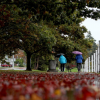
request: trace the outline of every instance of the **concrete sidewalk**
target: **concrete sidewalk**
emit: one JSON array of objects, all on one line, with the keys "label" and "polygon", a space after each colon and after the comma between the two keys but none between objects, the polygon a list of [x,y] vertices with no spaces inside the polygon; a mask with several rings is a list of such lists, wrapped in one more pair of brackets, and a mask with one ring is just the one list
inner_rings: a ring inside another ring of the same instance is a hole
[{"label": "concrete sidewalk", "polygon": [[0,70],[26,70],[26,67],[13,67],[15,68],[11,67],[10,68],[8,67],[3,67],[5,68],[1,67]]}]

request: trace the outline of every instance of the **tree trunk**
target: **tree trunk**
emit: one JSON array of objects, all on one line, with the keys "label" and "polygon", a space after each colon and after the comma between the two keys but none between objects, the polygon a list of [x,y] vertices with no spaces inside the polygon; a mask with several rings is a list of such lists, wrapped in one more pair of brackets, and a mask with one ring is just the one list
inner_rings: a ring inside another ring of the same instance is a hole
[{"label": "tree trunk", "polygon": [[39,56],[37,59],[36,71],[38,69],[39,61]]},{"label": "tree trunk", "polygon": [[27,66],[26,70],[31,71],[32,71],[31,68],[31,56],[32,54],[28,52],[27,53]]},{"label": "tree trunk", "polygon": [[36,59],[35,57],[34,69],[36,69]]}]

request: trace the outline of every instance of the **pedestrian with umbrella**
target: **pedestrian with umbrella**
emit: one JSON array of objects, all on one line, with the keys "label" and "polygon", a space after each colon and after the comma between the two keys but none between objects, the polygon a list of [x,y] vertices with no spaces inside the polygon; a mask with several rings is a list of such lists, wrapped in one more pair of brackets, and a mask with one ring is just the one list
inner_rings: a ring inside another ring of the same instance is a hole
[{"label": "pedestrian with umbrella", "polygon": [[78,51],[73,51],[72,53],[76,54],[76,57],[75,57],[77,65],[78,72],[82,71],[81,70],[81,68],[82,64],[81,66],[83,58],[82,55],[82,53]]},{"label": "pedestrian with umbrella", "polygon": [[61,54],[59,60],[59,61],[61,65],[61,72],[64,72],[64,68],[66,63],[67,63],[67,59],[64,57],[62,53]]}]

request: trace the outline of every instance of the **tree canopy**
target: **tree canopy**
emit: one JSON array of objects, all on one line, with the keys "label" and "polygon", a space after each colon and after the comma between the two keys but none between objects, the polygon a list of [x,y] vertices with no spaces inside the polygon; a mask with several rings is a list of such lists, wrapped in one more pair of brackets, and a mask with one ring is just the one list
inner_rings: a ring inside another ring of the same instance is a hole
[{"label": "tree canopy", "polygon": [[[86,58],[86,48],[90,48],[92,46],[91,42],[87,39],[85,39],[84,34],[87,30],[83,25],[81,28],[80,23],[85,19],[81,17],[90,17],[94,19],[96,19],[100,18],[100,15],[98,10],[94,11],[94,10],[87,9],[87,7],[100,7],[100,3],[99,0],[49,0],[1,0],[0,3],[0,45],[0,59],[2,59],[7,53],[7,55],[11,55],[14,53],[16,53],[17,49],[21,49],[25,51],[27,55],[27,70],[31,70],[30,63],[30,59],[32,54],[51,54],[52,48],[55,48],[56,53],[62,52],[66,54],[66,58],[67,57],[69,62],[74,59],[74,54],[73,56],[71,52],[74,50],[78,50],[83,52],[84,54],[84,58]],[[69,37],[65,37],[60,34],[63,34],[68,36]]]},{"label": "tree canopy", "polygon": [[93,44],[92,47],[93,48],[88,48],[88,55],[91,59],[91,55],[93,55],[96,51],[98,48],[97,43],[96,45],[96,41],[92,36],[91,32],[89,31],[86,37],[87,39],[91,40],[92,44]]}]

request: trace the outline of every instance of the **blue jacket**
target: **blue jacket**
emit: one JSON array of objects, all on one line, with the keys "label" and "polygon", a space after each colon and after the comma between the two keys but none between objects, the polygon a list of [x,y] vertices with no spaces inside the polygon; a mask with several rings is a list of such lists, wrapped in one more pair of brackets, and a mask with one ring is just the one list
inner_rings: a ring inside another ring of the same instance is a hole
[{"label": "blue jacket", "polygon": [[76,57],[75,58],[77,63],[82,63],[83,58],[82,55],[76,55]]},{"label": "blue jacket", "polygon": [[62,54],[59,59],[60,63],[63,64],[67,63],[67,60]]}]

